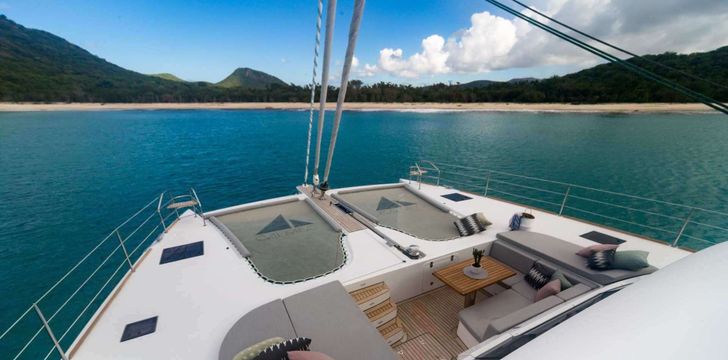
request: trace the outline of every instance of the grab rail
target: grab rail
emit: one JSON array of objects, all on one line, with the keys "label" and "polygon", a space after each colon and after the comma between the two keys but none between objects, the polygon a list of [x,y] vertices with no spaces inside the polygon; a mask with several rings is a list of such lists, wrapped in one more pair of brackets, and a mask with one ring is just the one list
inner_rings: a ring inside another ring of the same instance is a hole
[{"label": "grab rail", "polygon": [[[478,168],[459,165],[418,160],[410,169],[409,179],[416,175],[418,183],[429,183],[448,186],[516,203],[520,205],[537,208],[563,216],[567,216],[600,224],[666,243],[674,247],[698,250],[723,241],[728,241],[728,212],[721,211],[602,189],[491,169]],[[428,175],[431,171],[436,175]]]},{"label": "grab rail", "polygon": [[[99,242],[39,297],[14,321],[0,334],[0,353],[6,354],[8,359],[49,359],[55,352],[57,357],[67,360],[77,345],[74,340],[85,330],[84,325],[94,318],[106,299],[114,290],[119,282],[132,274],[145,249],[152,243],[148,239],[158,239],[179,216],[178,212],[166,208],[177,196],[164,203],[164,191],[115,228]],[[196,193],[191,189],[190,197],[197,201],[196,210],[202,215],[201,205]],[[58,337],[54,329],[64,328]],[[48,334],[47,340],[39,335],[44,331]],[[152,221],[155,216],[159,216],[159,223]],[[119,240],[110,242],[112,238]],[[78,284],[74,287],[71,282]]]}]

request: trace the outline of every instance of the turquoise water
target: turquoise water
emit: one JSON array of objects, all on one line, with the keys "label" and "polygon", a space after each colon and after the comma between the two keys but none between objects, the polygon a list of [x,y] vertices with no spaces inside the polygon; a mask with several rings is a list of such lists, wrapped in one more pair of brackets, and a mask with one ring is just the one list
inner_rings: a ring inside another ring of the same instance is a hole
[{"label": "turquoise water", "polygon": [[[108,112],[58,112],[0,113],[0,332],[90,248],[130,214],[164,190],[179,191],[194,186],[207,210],[293,193],[295,185],[302,182],[308,112],[289,111],[112,111]],[[333,187],[390,182],[406,176],[408,166],[422,158],[448,163],[490,168],[723,210],[728,202],[728,161],[728,122],[725,116],[709,114],[583,114],[462,112],[439,113],[391,112],[347,112],[344,117],[330,180]]]}]

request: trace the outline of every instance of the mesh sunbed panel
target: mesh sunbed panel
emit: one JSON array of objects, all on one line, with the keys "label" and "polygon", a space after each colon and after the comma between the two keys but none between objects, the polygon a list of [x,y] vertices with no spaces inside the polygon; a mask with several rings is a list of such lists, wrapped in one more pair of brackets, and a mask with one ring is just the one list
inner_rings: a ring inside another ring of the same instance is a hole
[{"label": "mesh sunbed panel", "polygon": [[340,267],[345,260],[339,234],[304,201],[296,201],[287,203],[252,209],[217,217],[243,244],[251,253],[249,259],[263,276],[273,281],[289,282],[311,278],[327,273]]},{"label": "mesh sunbed panel", "polygon": [[453,222],[458,218],[435,207],[403,187],[394,188],[366,190],[348,193],[339,194],[345,201],[349,202],[378,219],[381,225],[407,233],[426,240],[448,240],[460,237]]}]

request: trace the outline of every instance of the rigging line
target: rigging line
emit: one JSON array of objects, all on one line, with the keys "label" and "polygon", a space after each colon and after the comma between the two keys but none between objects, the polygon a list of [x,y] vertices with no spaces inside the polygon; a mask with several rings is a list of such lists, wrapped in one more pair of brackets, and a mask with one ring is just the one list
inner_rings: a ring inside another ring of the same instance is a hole
[{"label": "rigging line", "polygon": [[648,78],[698,100],[708,106],[722,112],[728,114],[728,107],[725,105],[709,97],[666,79],[645,69],[625,61],[611,54],[583,42],[546,25],[532,18],[518,12],[494,0],[485,0],[488,2],[554,35],[581,48],[605,59],[618,64],[644,77]]},{"label": "rigging line", "polygon": [[320,102],[318,118],[317,137],[317,141],[316,145],[313,175],[314,179],[313,184],[317,186],[318,182],[320,160],[321,146],[325,117],[328,88],[331,51],[335,20],[337,0],[329,0],[327,5],[325,38],[324,47],[324,53],[320,97]]},{"label": "rigging line", "polygon": [[304,180],[303,184],[306,185],[308,180],[310,157],[311,142],[313,122],[314,104],[315,100],[316,80],[318,64],[318,58],[320,45],[321,23],[323,7],[323,0],[318,0],[317,13],[316,29],[314,53],[313,67],[311,87],[310,103],[309,110],[309,123],[307,137],[307,142],[305,166]]},{"label": "rigging line", "polygon": [[650,79],[697,100],[709,107],[728,115],[728,106],[702,94],[675,83],[651,72],[630,63],[622,60],[606,52],[596,48],[539,22],[508,7],[494,0],[484,0],[509,13],[526,21],[533,25],[581,48],[607,60],[618,64],[642,76]]},{"label": "rigging line", "polygon": [[527,9],[549,20],[564,27],[599,43],[621,52],[663,68],[666,69],[677,72],[684,75],[697,80],[703,81],[712,85],[724,88],[728,88],[728,86],[714,82],[708,79],[705,79],[685,71],[678,69],[672,67],[639,55],[609,43],[570,26],[539,11],[517,0],[511,0],[514,2],[526,9]]},{"label": "rigging line", "polygon": [[728,114],[728,106],[716,100],[671,81],[640,67],[623,60],[611,54],[583,42],[546,25],[532,18],[518,12],[494,0],[485,0],[488,2],[548,32],[581,48],[605,59],[618,64],[642,76],[664,85],[685,95],[689,96],[718,111]]},{"label": "rigging line", "polygon": [[351,20],[347,47],[344,65],[342,70],[341,83],[339,91],[335,115],[330,142],[327,155],[327,161],[324,173],[322,188],[328,187],[328,180],[340,124],[341,120],[348,82],[359,30],[366,0],[355,0],[355,6],[354,13]]}]

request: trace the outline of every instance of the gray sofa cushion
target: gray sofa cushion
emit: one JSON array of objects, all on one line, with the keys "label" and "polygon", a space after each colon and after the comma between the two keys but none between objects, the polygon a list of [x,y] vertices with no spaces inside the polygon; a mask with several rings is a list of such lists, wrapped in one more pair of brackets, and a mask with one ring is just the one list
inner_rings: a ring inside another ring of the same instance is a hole
[{"label": "gray sofa cushion", "polygon": [[331,282],[284,299],[284,303],[297,336],[303,336],[312,339],[311,350],[323,352],[335,359],[367,360],[372,359],[398,359],[394,353],[375,327],[371,325],[367,318],[344,288],[339,282]]},{"label": "gray sofa cushion", "polygon": [[486,330],[491,320],[511,313],[532,303],[531,299],[527,299],[510,288],[493,297],[488,298],[474,305],[460,311],[459,316],[460,321],[471,334],[477,339],[482,340]]},{"label": "gray sofa cushion", "polygon": [[583,284],[577,284],[573,286],[556,294],[556,296],[560,298],[565,301],[569,300],[575,297],[585,293],[592,289]]},{"label": "gray sofa cushion", "polygon": [[563,300],[554,295],[552,295],[521,309],[490,321],[485,332],[480,340],[482,341],[490,337],[501,333],[559,304],[563,303]]},{"label": "gray sofa cushion", "polygon": [[600,271],[591,269],[586,266],[586,262],[584,258],[575,254],[582,248],[578,245],[544,234],[526,231],[510,231],[497,234],[498,238],[532,252],[539,257],[553,263],[557,266],[573,272],[599,284],[604,285],[621,280],[654,272],[656,268],[651,266],[638,271],[618,270],[616,269],[612,270]]},{"label": "gray sofa cushion", "polygon": [[231,360],[240,351],[261,341],[274,337],[293,338],[296,334],[287,314],[286,309],[282,300],[278,299],[263,305],[249,312],[236,322],[228,332],[223,341],[221,347],[219,354],[219,360]]},{"label": "gray sofa cushion", "polygon": [[537,290],[532,287],[525,281],[522,281],[512,285],[511,289],[512,289],[527,299],[529,299],[532,303],[534,298],[537,291]]},{"label": "gray sofa cushion", "polygon": [[511,247],[501,242],[497,241],[492,244],[489,255],[490,256],[508,265],[518,271],[524,274],[528,272],[533,264],[538,259],[533,255],[528,253],[518,248]]}]

